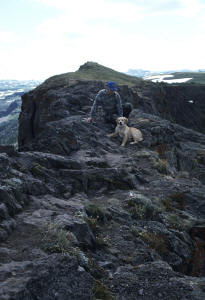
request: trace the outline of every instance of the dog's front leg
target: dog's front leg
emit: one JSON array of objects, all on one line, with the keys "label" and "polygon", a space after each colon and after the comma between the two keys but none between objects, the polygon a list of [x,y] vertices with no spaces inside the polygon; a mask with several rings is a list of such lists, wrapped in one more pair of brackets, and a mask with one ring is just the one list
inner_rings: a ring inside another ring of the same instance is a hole
[{"label": "dog's front leg", "polygon": [[117,131],[113,132],[115,133],[107,134],[107,137],[114,137],[118,135],[118,132]]},{"label": "dog's front leg", "polygon": [[132,144],[137,144],[139,142],[136,140],[134,141],[129,143]]},{"label": "dog's front leg", "polygon": [[121,146],[123,146],[124,147],[128,139],[128,136],[126,135],[124,135],[123,140]]}]

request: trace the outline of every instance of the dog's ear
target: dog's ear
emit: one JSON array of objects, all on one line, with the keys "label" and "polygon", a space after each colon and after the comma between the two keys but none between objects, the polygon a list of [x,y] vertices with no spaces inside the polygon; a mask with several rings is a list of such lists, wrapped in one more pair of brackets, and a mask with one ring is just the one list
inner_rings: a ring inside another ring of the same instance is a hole
[{"label": "dog's ear", "polygon": [[126,124],[128,124],[128,120],[125,116],[124,119],[124,120]]},{"label": "dog's ear", "polygon": [[116,120],[117,125],[118,124],[119,118],[119,116]]}]

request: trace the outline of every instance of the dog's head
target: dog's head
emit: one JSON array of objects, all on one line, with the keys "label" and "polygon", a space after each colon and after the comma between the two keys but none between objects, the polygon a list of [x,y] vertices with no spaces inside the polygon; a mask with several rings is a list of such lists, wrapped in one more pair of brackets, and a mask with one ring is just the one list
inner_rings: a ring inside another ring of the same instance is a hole
[{"label": "dog's head", "polygon": [[116,121],[117,123],[117,124],[121,126],[129,124],[128,123],[128,119],[125,117],[119,117],[119,119],[118,117]]}]

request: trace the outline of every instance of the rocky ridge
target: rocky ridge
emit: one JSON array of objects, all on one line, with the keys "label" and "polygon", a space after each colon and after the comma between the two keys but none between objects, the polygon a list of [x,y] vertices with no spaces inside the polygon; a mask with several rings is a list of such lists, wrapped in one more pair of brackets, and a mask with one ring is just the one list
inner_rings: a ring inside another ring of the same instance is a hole
[{"label": "rocky ridge", "polygon": [[120,93],[123,99],[132,103],[135,108],[129,118],[130,125],[141,129],[145,140],[137,145],[127,144],[125,148],[120,147],[120,138],[109,139],[106,134],[114,130],[102,121],[100,110],[94,124],[88,124],[82,120],[88,115],[95,94],[104,84],[99,81],[82,81],[74,80],[68,85],[46,89],[41,87],[22,96],[22,109],[19,121],[19,151],[1,147],[0,228],[0,299],[15,300],[39,299],[43,300],[94,299],[157,299],[205,299],[205,262],[204,257],[205,235],[205,136],[201,133],[181,126],[169,120],[160,118],[158,98],[152,97],[141,87],[120,86]]}]

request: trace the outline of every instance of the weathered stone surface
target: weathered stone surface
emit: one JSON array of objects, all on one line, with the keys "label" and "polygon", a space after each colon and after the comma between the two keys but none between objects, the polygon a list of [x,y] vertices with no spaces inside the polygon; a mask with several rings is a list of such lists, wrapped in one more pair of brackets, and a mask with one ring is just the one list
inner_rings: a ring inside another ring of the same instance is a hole
[{"label": "weathered stone surface", "polygon": [[0,153],[7,153],[9,156],[13,156],[17,155],[17,151],[15,150],[14,146],[8,145],[1,145],[0,148]]},{"label": "weathered stone surface", "polygon": [[[173,110],[160,112],[163,106],[169,109],[166,86],[157,86],[155,92],[159,97],[154,99],[150,89],[144,86],[131,89],[125,86],[119,87],[124,101],[130,101],[136,109],[130,114],[129,123],[143,131],[144,140],[136,145],[127,144],[125,148],[120,147],[121,138],[108,138],[107,133],[113,132],[113,127],[102,120],[100,113],[93,124],[87,124],[83,119],[88,116],[96,92],[103,87],[103,82],[74,81],[67,86],[58,85],[50,90],[44,86],[23,96],[22,112],[20,117],[19,152],[12,155],[0,152],[0,238],[1,290],[0,299],[16,300],[41,299],[112,299],[112,295],[117,299],[204,299],[204,276],[205,261],[200,258],[204,256],[205,193],[204,160],[205,138],[203,134],[168,121],[179,114]],[[188,122],[189,127],[195,128],[200,124]],[[48,235],[50,244],[46,245],[46,235]],[[159,115],[163,115],[168,119],[162,119]]]},{"label": "weathered stone surface", "polygon": [[113,283],[113,292],[117,294],[116,300],[117,299],[121,300],[126,299],[134,300],[137,297],[148,300],[149,299],[185,299],[196,300],[203,299],[205,294],[203,288],[199,288],[201,284],[201,280],[199,279],[185,277],[183,278],[178,274],[172,270],[168,264],[161,261],[155,261],[157,262],[139,265],[137,268],[129,267],[123,267],[118,269],[114,275]]},{"label": "weathered stone surface", "polygon": [[66,256],[56,255],[52,255],[44,259],[32,262],[22,262],[6,264],[0,268],[1,278],[5,283],[0,284],[0,298],[3,300],[20,300],[35,299],[50,300],[57,299],[61,300],[82,299],[82,300],[93,299],[93,280],[89,274],[84,270],[83,271],[79,270],[77,261],[73,258]]}]

